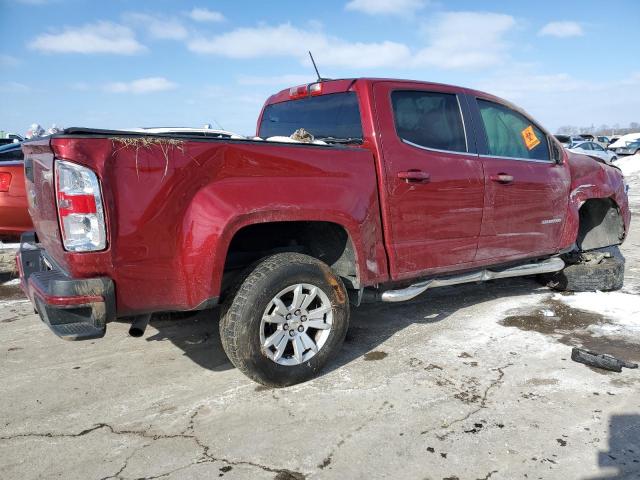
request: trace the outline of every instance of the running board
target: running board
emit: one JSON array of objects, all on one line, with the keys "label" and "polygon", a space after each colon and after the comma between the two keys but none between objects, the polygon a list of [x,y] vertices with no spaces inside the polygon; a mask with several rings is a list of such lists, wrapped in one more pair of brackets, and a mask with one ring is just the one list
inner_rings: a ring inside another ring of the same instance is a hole
[{"label": "running board", "polygon": [[430,288],[497,279],[530,275],[555,272],[563,269],[565,265],[564,261],[558,257],[553,257],[537,263],[526,264],[498,271],[488,270],[484,270],[453,276],[426,280],[412,285],[404,289],[392,290],[388,290],[382,293],[381,298],[383,302],[400,302],[412,299],[419,295]]}]

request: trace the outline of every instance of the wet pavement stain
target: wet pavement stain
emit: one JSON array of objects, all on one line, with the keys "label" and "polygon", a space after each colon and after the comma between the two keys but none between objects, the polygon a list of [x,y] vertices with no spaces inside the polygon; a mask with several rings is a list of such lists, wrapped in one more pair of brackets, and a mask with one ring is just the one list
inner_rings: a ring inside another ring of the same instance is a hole
[{"label": "wet pavement stain", "polygon": [[[640,362],[640,350],[637,345],[628,342],[620,338],[593,335],[587,328],[596,325],[604,325],[612,323],[610,319],[600,314],[571,307],[560,301],[552,299],[548,299],[532,309],[525,310],[506,317],[500,322],[503,326],[514,327],[524,331],[532,331],[551,336],[561,343],[573,347],[581,347],[591,351],[608,354],[632,362]],[[607,374],[604,370],[589,367],[595,372]],[[554,316],[548,316],[548,311],[552,311]]]},{"label": "wet pavement stain", "polygon": [[3,301],[9,301],[27,299],[21,289],[19,284],[0,284],[0,299]]},{"label": "wet pavement stain", "polygon": [[366,361],[370,361],[381,360],[387,357],[388,355],[386,352],[382,351],[371,351],[373,352],[369,352],[364,355],[364,360]]}]

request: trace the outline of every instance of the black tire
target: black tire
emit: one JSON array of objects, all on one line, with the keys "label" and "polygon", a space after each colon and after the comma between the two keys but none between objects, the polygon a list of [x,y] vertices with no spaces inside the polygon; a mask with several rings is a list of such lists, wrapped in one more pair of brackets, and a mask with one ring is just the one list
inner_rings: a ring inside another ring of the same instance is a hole
[{"label": "black tire", "polygon": [[602,259],[600,263],[580,261],[573,263],[568,262],[566,267],[562,271],[541,276],[541,281],[551,288],[561,291],[573,291],[577,292],[594,291],[609,291],[618,290],[623,287],[625,261],[617,246],[601,250],[611,253],[611,257]]},{"label": "black tire", "polygon": [[[296,253],[280,253],[265,258],[255,265],[237,284],[234,291],[229,292],[223,304],[219,326],[222,345],[230,361],[241,371],[251,379],[268,387],[283,387],[303,382],[314,377],[330,358],[334,357],[342,345],[347,332],[350,311],[347,293],[341,279],[335,275],[326,264],[312,257]],[[278,364],[267,356],[261,347],[260,334],[262,316],[265,310],[275,296],[284,289],[295,284],[311,284],[321,289],[327,296],[332,306],[333,322],[328,338],[318,352],[306,362],[291,366]]]}]

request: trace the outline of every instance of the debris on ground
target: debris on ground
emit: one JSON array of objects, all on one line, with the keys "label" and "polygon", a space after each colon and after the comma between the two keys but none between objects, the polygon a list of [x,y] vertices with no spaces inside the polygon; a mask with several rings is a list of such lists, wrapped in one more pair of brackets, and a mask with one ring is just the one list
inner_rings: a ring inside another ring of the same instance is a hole
[{"label": "debris on ground", "polygon": [[576,362],[590,366],[616,372],[621,372],[623,368],[635,369],[638,368],[638,364],[624,361],[610,355],[597,353],[574,347],[572,351],[571,359]]}]

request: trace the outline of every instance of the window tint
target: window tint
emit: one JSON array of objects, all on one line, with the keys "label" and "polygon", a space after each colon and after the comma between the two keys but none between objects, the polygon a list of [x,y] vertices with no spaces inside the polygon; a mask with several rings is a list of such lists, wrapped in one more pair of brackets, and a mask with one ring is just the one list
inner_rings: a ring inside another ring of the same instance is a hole
[{"label": "window tint", "polygon": [[478,103],[486,132],[489,154],[504,157],[541,160],[550,160],[548,142],[544,133],[524,116],[507,107],[491,102],[478,99]]},{"label": "window tint", "polygon": [[463,123],[459,104],[456,95],[443,93],[415,91],[394,91],[391,96],[395,125],[398,136],[402,139],[424,147],[449,151],[466,152],[467,148]]},{"label": "window tint", "polygon": [[259,131],[260,137],[267,138],[273,136],[289,136],[302,127],[317,138],[329,137],[362,139],[362,128],[357,96],[355,92],[346,92],[310,97],[268,105],[265,109]]}]

